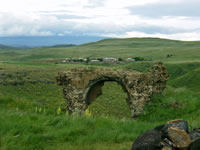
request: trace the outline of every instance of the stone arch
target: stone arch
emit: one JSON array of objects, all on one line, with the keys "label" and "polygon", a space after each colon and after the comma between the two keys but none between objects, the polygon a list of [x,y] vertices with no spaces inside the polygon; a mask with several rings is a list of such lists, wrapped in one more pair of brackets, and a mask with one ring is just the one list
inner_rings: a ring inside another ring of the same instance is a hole
[{"label": "stone arch", "polygon": [[58,84],[63,86],[63,95],[66,100],[67,104],[67,109],[70,114],[77,113],[82,115],[87,108],[91,100],[95,99],[101,93],[100,89],[104,82],[109,81],[113,81],[117,82],[122,85],[122,88],[128,93],[128,97],[127,101],[130,109],[132,118],[134,118],[141,114],[146,103],[151,100],[152,94],[158,94],[162,92],[166,86],[166,83],[169,77],[168,73],[166,69],[160,61],[154,65],[147,73],[143,73],[131,70],[116,70],[109,68],[97,68],[93,69],[83,68],[75,68],[64,72],[60,72],[56,78]]},{"label": "stone arch", "polygon": [[85,98],[86,102],[87,106],[88,106],[94,102],[94,101],[98,96],[102,95],[102,87],[103,87],[105,82],[115,82],[122,87],[123,91],[127,94],[127,98],[126,101],[129,106],[130,100],[130,96],[128,91],[126,87],[126,85],[121,78],[115,78],[106,76],[102,76],[104,77],[98,78],[95,80],[89,82],[91,83],[89,83],[87,88],[86,89],[86,100]]}]

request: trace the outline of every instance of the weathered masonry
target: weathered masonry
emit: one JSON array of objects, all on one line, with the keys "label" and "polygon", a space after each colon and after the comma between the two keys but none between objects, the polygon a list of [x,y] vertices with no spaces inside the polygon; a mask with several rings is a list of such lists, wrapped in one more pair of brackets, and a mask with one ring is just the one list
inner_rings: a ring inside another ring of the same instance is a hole
[{"label": "weathered masonry", "polygon": [[131,112],[131,115],[133,118],[136,117],[143,112],[143,109],[146,103],[151,100],[152,94],[158,94],[162,92],[166,86],[166,82],[169,77],[168,73],[166,69],[160,61],[154,65],[147,73],[143,73],[131,70],[117,70],[109,68],[97,68],[93,69],[83,68],[77,68],[69,70],[59,73],[57,77],[57,83],[63,86],[63,93],[67,103],[67,109],[70,114],[76,113],[83,114],[88,107],[98,96],[102,94],[102,90],[101,89],[104,84],[104,82],[109,81],[114,81],[121,85],[124,91],[127,92],[128,97],[126,100]]}]

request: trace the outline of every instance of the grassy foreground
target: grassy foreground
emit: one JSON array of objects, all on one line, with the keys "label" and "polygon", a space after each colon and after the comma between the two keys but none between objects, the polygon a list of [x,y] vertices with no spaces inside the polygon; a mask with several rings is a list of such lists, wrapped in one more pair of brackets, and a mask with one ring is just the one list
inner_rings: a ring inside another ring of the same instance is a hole
[{"label": "grassy foreground", "polygon": [[[34,150],[52,149],[65,150],[63,149],[72,150],[90,150],[94,149],[98,150],[103,149],[129,149],[133,140],[141,132],[148,128],[149,125],[153,127],[153,124],[139,123],[129,120],[118,120],[107,118],[100,117],[95,119],[91,118],[83,117],[71,117],[67,115],[48,115],[44,113],[39,114],[32,112],[25,112],[17,110],[11,109],[7,110],[1,108],[0,126],[1,130],[1,148],[8,150],[18,149],[25,150],[36,149]],[[143,126],[143,129],[137,130],[140,127]]]},{"label": "grassy foreground", "polygon": [[[107,82],[103,88],[103,94],[94,103],[90,105],[88,113],[83,116],[69,116],[65,111],[65,102],[62,96],[62,88],[53,83],[49,83],[45,81],[54,81],[57,72],[73,67],[75,65],[28,65],[22,64],[18,65],[14,64],[0,65],[0,74],[1,74],[0,82],[6,81],[7,85],[0,85],[0,144],[1,150],[11,150],[15,149],[26,150],[65,150],[101,150],[99,149],[112,150],[116,149],[123,150],[129,150],[133,142],[141,133],[158,125],[173,119],[182,118],[188,120],[191,128],[200,126],[199,115],[200,99],[198,73],[199,63],[185,63],[177,64],[165,63],[171,75],[167,88],[161,96],[154,96],[153,101],[146,105],[144,114],[136,120],[131,120],[129,110],[125,100],[127,96],[122,90],[121,87],[114,82]],[[124,65],[116,66],[114,68],[123,68],[147,71],[152,64],[150,63],[132,63]],[[24,82],[24,85],[10,85],[10,83],[20,82]],[[30,81],[39,81],[34,84]],[[27,72],[27,76],[21,75]],[[7,75],[2,75],[5,71]]]},{"label": "grassy foreground", "polygon": [[154,97],[153,101],[146,106],[144,115],[136,120],[132,120],[127,118],[117,119],[114,117],[103,116],[93,117],[87,115],[83,116],[70,116],[63,112],[50,108],[39,108],[37,109],[29,104],[11,99],[0,99],[0,128],[1,150],[8,150],[18,149],[23,150],[54,150],[52,149],[63,150],[65,149],[70,150],[98,150],[102,149],[111,150],[117,149],[122,150],[129,150],[134,140],[143,132],[167,121],[172,119],[181,118],[188,120],[191,128],[198,127],[200,126],[199,117],[200,111],[199,109],[200,105],[199,101],[200,95],[192,92],[184,88],[179,88],[175,89],[170,87],[169,86],[162,96],[158,96]]}]

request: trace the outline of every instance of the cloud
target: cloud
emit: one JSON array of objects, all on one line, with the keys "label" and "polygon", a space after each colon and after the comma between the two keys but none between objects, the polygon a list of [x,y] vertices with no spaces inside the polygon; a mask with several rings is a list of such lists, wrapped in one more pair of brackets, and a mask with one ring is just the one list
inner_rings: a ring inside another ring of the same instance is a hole
[{"label": "cloud", "polygon": [[158,33],[152,34],[147,34],[143,32],[126,32],[126,33],[122,35],[117,34],[103,35],[106,37],[112,37],[121,38],[125,38],[140,37],[140,38],[145,37],[161,38],[170,39],[178,40],[191,41],[195,41],[200,39],[200,30],[196,32],[186,32],[171,34],[162,34]]},{"label": "cloud", "polygon": [[177,4],[171,3],[156,3],[148,5],[141,6],[135,7],[130,7],[130,11],[131,11],[133,15],[137,15],[149,17],[154,17],[171,16],[180,16],[195,17],[199,17],[200,13],[200,8],[199,10],[200,2],[200,1],[195,0],[192,0],[188,1],[182,1],[175,3]]},{"label": "cloud", "polygon": [[128,37],[132,36],[147,37],[158,37],[183,39],[187,40],[200,38],[198,35],[200,28],[200,13],[198,7],[200,3],[196,0],[192,0],[188,1],[184,0],[170,0],[166,1],[160,0],[104,0],[101,1],[97,0],[42,0],[18,0],[14,1],[10,0],[6,0],[1,3],[0,8],[0,36],[46,36],[85,35],[97,36],[118,37]]}]

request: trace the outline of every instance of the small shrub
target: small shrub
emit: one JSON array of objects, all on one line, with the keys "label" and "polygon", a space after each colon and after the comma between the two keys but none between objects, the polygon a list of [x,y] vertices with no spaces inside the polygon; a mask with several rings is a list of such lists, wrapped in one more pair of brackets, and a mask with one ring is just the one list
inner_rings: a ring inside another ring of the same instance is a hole
[{"label": "small shrub", "polygon": [[118,58],[118,61],[123,61],[123,59],[122,58]]}]

